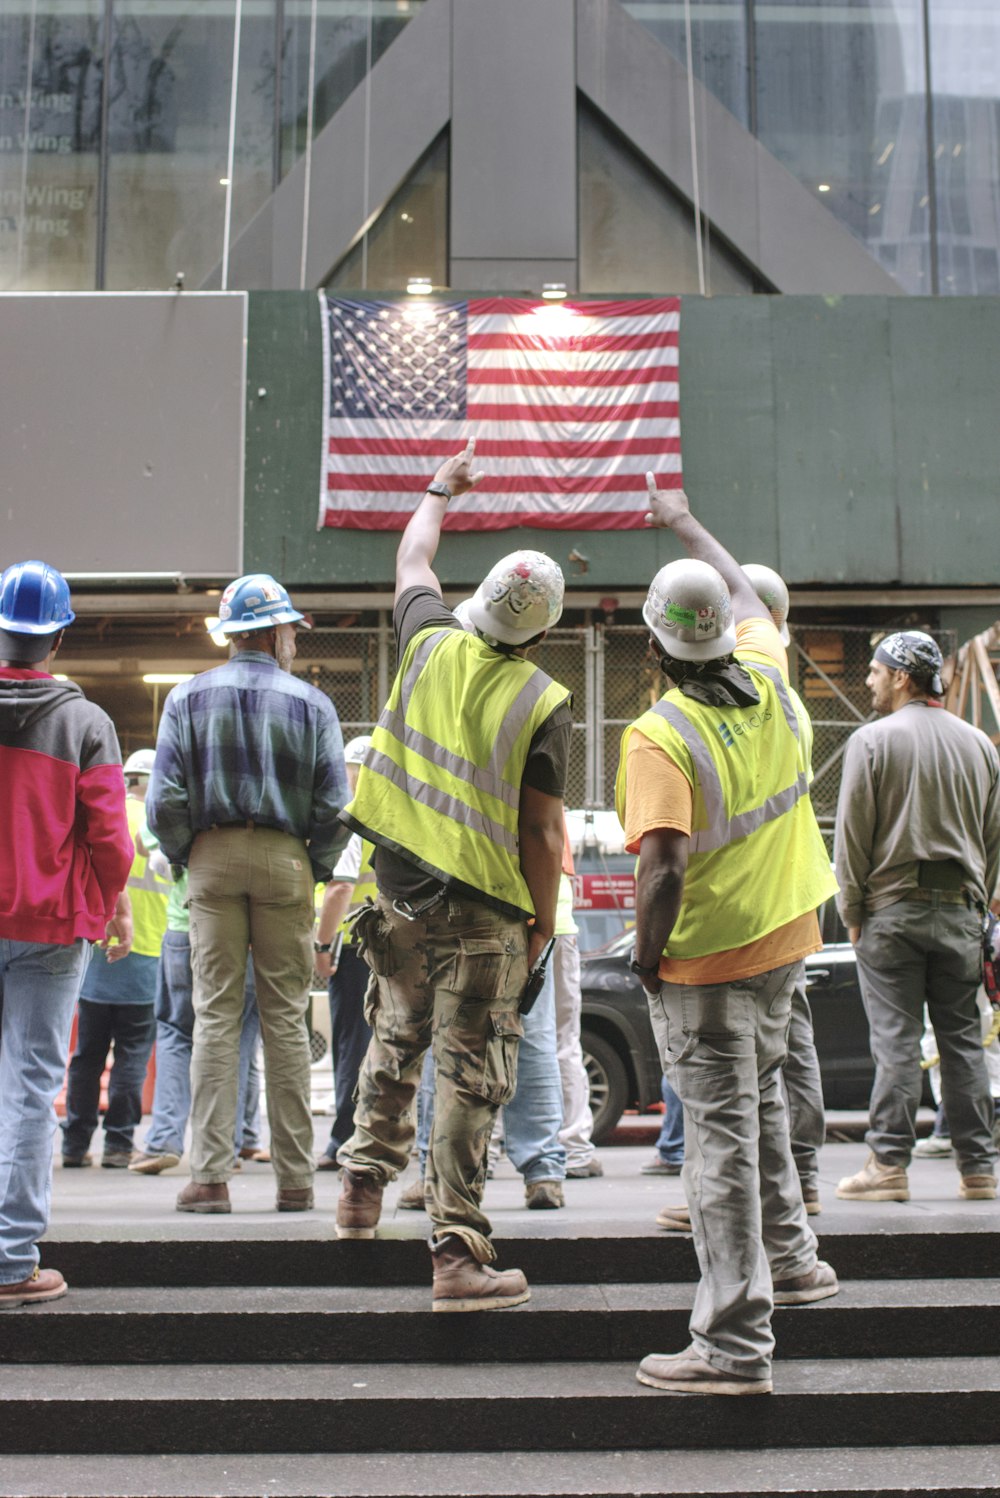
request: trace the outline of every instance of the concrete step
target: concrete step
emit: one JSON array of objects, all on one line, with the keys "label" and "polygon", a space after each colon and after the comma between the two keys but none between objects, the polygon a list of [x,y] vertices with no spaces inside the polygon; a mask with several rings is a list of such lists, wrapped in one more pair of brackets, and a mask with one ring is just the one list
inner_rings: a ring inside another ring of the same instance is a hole
[{"label": "concrete step", "polygon": [[[0,1363],[245,1363],[408,1362],[417,1348],[422,1362],[601,1362],[637,1359],[652,1347],[684,1346],[693,1293],[691,1284],[567,1286],[535,1285],[531,1304],[517,1315],[444,1316],[432,1313],[429,1286],[359,1290],[355,1287],[74,1290],[66,1299],[25,1312],[0,1315]],[[988,1356],[1000,1347],[1000,1280],[847,1280],[838,1296],[811,1306],[778,1308],[773,1322],[779,1357],[824,1358],[875,1357],[891,1350],[895,1357],[922,1357],[940,1348],[953,1355]]]},{"label": "concrete step", "polygon": [[0,1498],[226,1498],[328,1498],[332,1492],[343,1498],[629,1498],[714,1498],[756,1494],[798,1498],[946,1498],[993,1498],[1000,1486],[1000,1447],[930,1447],[916,1448],[870,1447],[854,1452],[838,1448],[683,1451],[548,1452],[477,1453],[473,1464],[466,1453],[414,1453],[401,1460],[397,1455],[283,1456],[270,1458],[257,1455],[10,1457],[0,1472]]},{"label": "concrete step", "polygon": [[[447,1366],[429,1364],[205,1365],[105,1365],[89,1373],[76,1366],[21,1364],[0,1369],[0,1453],[213,1454],[222,1446],[246,1453],[308,1453],[696,1450],[879,1446],[935,1444],[945,1431],[953,1445],[991,1445],[1000,1429],[1000,1358],[789,1359],[776,1365],[773,1398],[671,1397],[637,1383],[634,1362]],[[524,1318],[510,1314],[510,1338],[516,1344]]]},{"label": "concrete step", "polygon": [[[154,1234],[121,1234],[108,1222],[95,1232],[62,1231],[48,1235],[43,1248],[43,1263],[60,1269],[74,1287],[275,1285],[282,1286],[422,1286],[429,1283],[428,1221],[423,1218],[380,1226],[376,1240],[339,1242],[330,1219],[309,1218],[268,1233],[226,1217],[177,1220]],[[835,1226],[811,1219],[820,1239],[820,1252],[843,1278],[977,1278],[996,1267],[996,1234],[1000,1218],[994,1203],[974,1203],[988,1211],[965,1217],[912,1213],[894,1203],[881,1213],[865,1207]],[[522,1267],[532,1284],[580,1284],[696,1282],[698,1271],[690,1235],[659,1232],[651,1222],[659,1201],[653,1200],[649,1217],[640,1223],[623,1223],[612,1215],[599,1223],[562,1222],[559,1213],[534,1214],[545,1221],[496,1239],[501,1265]]]}]

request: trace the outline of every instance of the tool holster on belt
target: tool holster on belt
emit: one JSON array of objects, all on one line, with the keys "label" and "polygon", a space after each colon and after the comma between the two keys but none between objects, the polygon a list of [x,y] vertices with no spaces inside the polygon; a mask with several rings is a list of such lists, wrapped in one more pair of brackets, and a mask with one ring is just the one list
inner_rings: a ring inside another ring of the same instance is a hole
[{"label": "tool holster on belt", "polygon": [[368,896],[364,902],[347,916],[346,923],[351,932],[352,940],[355,944],[358,957],[363,959],[367,950],[372,923],[378,917],[378,907]]}]

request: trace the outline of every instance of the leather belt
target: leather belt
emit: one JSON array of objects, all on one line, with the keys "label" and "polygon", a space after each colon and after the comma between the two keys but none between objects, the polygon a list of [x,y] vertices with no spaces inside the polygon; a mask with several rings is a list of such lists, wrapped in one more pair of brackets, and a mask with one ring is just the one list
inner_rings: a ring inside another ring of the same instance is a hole
[{"label": "leather belt", "polygon": [[248,818],[248,819],[223,823],[213,823],[208,830],[244,830],[253,831],[257,829],[264,830],[283,830],[274,824],[258,821]]},{"label": "leather belt", "polygon": [[930,905],[964,905],[970,908],[974,908],[974,903],[971,898],[966,892],[957,890],[929,889],[915,888],[907,892],[905,898],[918,901]]}]

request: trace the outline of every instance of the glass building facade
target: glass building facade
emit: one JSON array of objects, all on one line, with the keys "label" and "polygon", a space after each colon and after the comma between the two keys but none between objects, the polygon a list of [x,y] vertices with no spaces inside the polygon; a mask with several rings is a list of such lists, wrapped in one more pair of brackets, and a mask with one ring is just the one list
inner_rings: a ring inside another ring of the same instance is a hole
[{"label": "glass building facade", "polygon": [[[247,225],[306,149],[308,128],[321,131],[419,11],[423,0],[4,0],[0,7],[0,290],[166,289],[180,272],[191,289],[218,275],[225,247]],[[637,0],[623,0],[624,9],[692,72],[749,133],[856,238],[907,293],[1000,294],[1000,4],[993,0]],[[595,292],[693,290],[691,207],[582,101],[578,113],[578,289]],[[448,282],[449,146],[447,131],[330,273],[330,286],[392,288],[418,273],[443,286]],[[730,294],[767,288],[706,224],[706,289]]]}]

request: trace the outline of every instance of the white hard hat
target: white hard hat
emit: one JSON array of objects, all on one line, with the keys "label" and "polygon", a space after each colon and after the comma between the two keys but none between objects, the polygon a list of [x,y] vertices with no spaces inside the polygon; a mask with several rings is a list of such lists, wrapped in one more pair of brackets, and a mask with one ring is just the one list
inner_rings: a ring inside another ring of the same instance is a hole
[{"label": "white hard hat", "polygon": [[789,609],[789,595],[787,586],[781,576],[774,569],[762,564],[744,564],[742,569],[758,596],[768,609],[779,632],[782,643],[787,646],[790,642],[787,620]]},{"label": "white hard hat", "polygon": [[651,583],[642,612],[644,621],[667,653],[678,660],[707,661],[727,654],[735,648],[736,634],[729,591],[720,573],[706,562],[682,558],[661,568]]},{"label": "white hard hat", "polygon": [[461,627],[468,632],[475,633],[475,626],[471,618],[469,610],[472,599],[467,597],[455,605],[452,611]]},{"label": "white hard hat", "polygon": [[521,645],[554,625],[562,615],[565,580],[560,568],[550,557],[538,551],[521,550],[504,557],[492,567],[467,604],[468,616],[475,628],[487,637],[508,645]]},{"label": "white hard hat", "polygon": [[363,763],[372,742],[370,735],[359,735],[348,741],[344,748],[344,758],[346,764],[359,765]]},{"label": "white hard hat", "polygon": [[133,752],[124,763],[123,772],[125,776],[150,775],[153,768],[155,757],[155,749],[145,748]]}]

